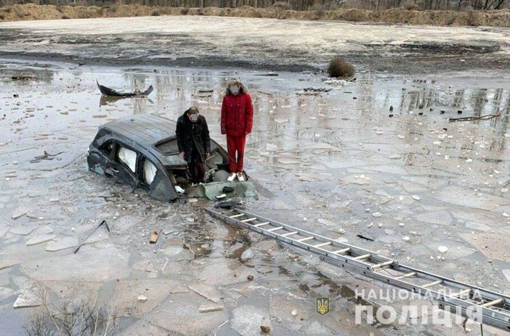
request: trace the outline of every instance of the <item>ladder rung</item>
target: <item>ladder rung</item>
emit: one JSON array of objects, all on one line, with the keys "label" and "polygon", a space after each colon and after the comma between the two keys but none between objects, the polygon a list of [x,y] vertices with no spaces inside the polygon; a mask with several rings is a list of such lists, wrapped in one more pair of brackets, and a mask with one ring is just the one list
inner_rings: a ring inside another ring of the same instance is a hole
[{"label": "ladder rung", "polygon": [[400,276],[393,278],[397,280],[409,277],[414,276],[418,273],[414,272],[410,272],[412,273],[408,273],[401,276]]},{"label": "ladder rung", "polygon": [[394,261],[392,260],[378,264],[372,266],[373,269],[375,269],[390,265],[394,263]]},{"label": "ladder rung", "polygon": [[470,293],[471,290],[469,289],[465,289],[467,290],[463,290],[457,293],[454,293],[447,296],[451,297],[457,297],[462,296],[466,294]]},{"label": "ladder rung", "polygon": [[479,306],[484,307],[489,307],[500,303],[503,302],[503,299],[501,298],[494,300],[483,304]]},{"label": "ladder rung", "polygon": [[229,216],[229,218],[237,218],[245,215],[243,214],[237,214],[235,215]]},{"label": "ladder rung", "polygon": [[271,232],[279,230],[283,228],[283,226],[278,226],[280,227],[276,227],[271,229],[266,230],[269,232]]},{"label": "ladder rung", "polygon": [[439,284],[440,284],[444,281],[441,280],[439,280],[432,282],[421,286],[419,287],[426,288]]},{"label": "ladder rung", "polygon": [[270,224],[270,222],[265,222],[261,223],[258,224],[252,226],[256,227],[259,227]]},{"label": "ladder rung", "polygon": [[355,260],[361,260],[369,258],[372,255],[370,254],[364,254],[366,255],[362,255],[352,258]]},{"label": "ladder rung", "polygon": [[311,237],[308,237],[297,240],[297,242],[302,242],[307,241],[315,238],[313,236],[309,236]]},{"label": "ladder rung", "polygon": [[326,246],[331,244],[331,242],[323,242],[325,243],[320,243],[320,244],[313,246],[317,248],[319,247]]},{"label": "ladder rung", "polygon": [[286,233],[281,235],[281,236],[285,237],[293,235],[298,233],[300,231],[291,231],[293,232]]},{"label": "ladder rung", "polygon": [[247,219],[241,220],[241,222],[245,222],[244,223],[252,221],[258,219],[255,217],[251,218],[249,218]]},{"label": "ladder rung", "polygon": [[343,248],[345,249],[341,249],[333,252],[331,253],[338,254],[343,253],[348,251],[351,249],[349,248]]}]

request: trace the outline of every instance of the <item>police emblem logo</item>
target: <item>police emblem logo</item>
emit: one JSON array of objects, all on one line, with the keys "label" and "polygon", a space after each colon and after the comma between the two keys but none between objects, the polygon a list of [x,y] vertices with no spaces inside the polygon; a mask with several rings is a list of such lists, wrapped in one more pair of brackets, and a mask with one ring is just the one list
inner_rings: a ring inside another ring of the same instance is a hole
[{"label": "police emblem logo", "polygon": [[329,298],[317,298],[316,301],[316,310],[318,314],[323,315],[327,314],[329,311]]}]

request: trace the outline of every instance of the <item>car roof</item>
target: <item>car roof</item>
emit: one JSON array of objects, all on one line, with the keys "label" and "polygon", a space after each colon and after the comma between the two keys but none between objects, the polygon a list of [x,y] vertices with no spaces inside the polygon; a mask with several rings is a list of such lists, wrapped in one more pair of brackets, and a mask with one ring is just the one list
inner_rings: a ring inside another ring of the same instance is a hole
[{"label": "car roof", "polygon": [[99,127],[100,131],[102,129],[109,130],[135,142],[148,149],[158,142],[165,139],[171,138],[176,136],[175,132],[176,128],[176,122],[160,116],[154,115],[136,115],[122,118],[107,123]]}]

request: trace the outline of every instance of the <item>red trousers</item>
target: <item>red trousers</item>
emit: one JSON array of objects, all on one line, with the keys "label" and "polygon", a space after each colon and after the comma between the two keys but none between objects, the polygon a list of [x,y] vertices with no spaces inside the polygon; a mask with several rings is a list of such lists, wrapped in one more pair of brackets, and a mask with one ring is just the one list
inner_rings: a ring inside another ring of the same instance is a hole
[{"label": "red trousers", "polygon": [[[233,173],[242,172],[243,170],[244,155],[244,151],[246,136],[231,136],[227,135],[227,148],[229,159],[230,172]],[[237,160],[236,157],[236,152],[237,154]]]}]

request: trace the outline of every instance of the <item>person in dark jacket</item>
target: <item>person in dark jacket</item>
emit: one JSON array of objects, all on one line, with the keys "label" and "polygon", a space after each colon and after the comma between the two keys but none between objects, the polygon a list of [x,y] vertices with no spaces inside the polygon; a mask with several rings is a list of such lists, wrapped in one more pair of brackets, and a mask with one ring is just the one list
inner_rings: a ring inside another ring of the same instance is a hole
[{"label": "person in dark jacket", "polygon": [[244,151],[245,143],[247,134],[251,133],[253,122],[253,106],[251,98],[243,84],[236,80],[231,80],[228,84],[226,94],[223,99],[221,113],[221,133],[226,134],[227,140],[227,147],[229,158],[229,165],[231,174],[227,181],[233,181],[237,178],[240,182],[245,181],[245,176],[243,173]]},{"label": "person in dark jacket", "polygon": [[183,115],[178,118],[176,129],[176,134],[179,152],[187,163],[192,183],[203,183],[205,172],[203,163],[209,155],[211,146],[208,126],[205,118],[199,114],[199,110],[195,107],[192,107],[185,111]]}]

